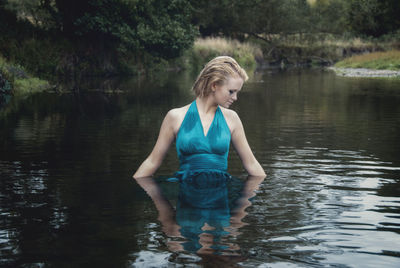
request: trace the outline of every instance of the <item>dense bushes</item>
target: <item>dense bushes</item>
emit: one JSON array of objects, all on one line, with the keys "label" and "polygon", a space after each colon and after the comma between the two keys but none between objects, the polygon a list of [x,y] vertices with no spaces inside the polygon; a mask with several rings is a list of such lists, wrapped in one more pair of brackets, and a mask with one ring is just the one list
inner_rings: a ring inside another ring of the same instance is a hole
[{"label": "dense bushes", "polygon": [[[83,75],[107,75],[137,72],[162,59],[169,59],[178,57],[187,49],[192,46],[197,31],[195,26],[191,24],[191,6],[184,0],[165,1],[159,0],[140,0],[136,1],[122,0],[91,0],[87,1],[73,0],[26,1],[22,0],[10,1],[0,0],[0,20],[1,26],[7,26],[0,28],[0,53],[9,60],[27,67],[32,72],[42,77],[60,75],[72,76],[76,74]],[[24,30],[18,31],[9,30],[20,28]]]},{"label": "dense bushes", "polygon": [[0,94],[21,94],[37,92],[47,90],[51,88],[48,82],[32,76],[27,72],[20,66],[11,64],[7,62],[4,58],[0,57]]},{"label": "dense bushes", "polygon": [[[397,15],[400,11],[400,2],[396,0],[252,0],[174,0],[170,1],[154,0],[0,0],[0,52],[8,61],[24,67],[32,73],[42,78],[51,79],[57,74],[73,80],[86,75],[96,75],[135,74],[154,67],[188,66],[175,59],[186,53],[182,61],[190,62],[189,66],[200,65],[213,56],[224,54],[231,55],[248,68],[254,68],[256,60],[260,60],[262,54],[267,61],[284,62],[308,62],[313,61],[329,63],[360,50],[357,46],[331,44],[326,36],[349,41],[357,37],[393,40],[400,27],[400,20]],[[229,51],[221,47],[222,41],[216,37],[224,37],[233,49]],[[361,51],[370,51],[382,46],[373,40],[374,45],[370,48],[361,47]],[[261,48],[263,52],[252,50],[249,46]],[[199,34],[204,38],[193,44]],[[208,40],[203,37],[214,37]]]}]

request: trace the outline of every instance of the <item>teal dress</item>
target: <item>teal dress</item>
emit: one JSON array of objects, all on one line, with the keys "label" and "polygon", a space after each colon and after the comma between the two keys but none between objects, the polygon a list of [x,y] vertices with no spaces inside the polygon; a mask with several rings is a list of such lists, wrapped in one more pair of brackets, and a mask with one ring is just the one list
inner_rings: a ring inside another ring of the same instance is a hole
[{"label": "teal dress", "polygon": [[230,130],[220,108],[218,106],[213,120],[206,135],[204,133],[203,128],[197,108],[196,101],[193,101],[190,106],[179,129],[176,140],[176,148],[180,164],[180,169],[175,175],[181,182],[200,173],[214,175],[229,177],[227,172],[228,164],[227,164],[231,135]]},{"label": "teal dress", "polygon": [[[175,173],[175,180],[179,181],[179,191],[177,207],[177,222],[181,227],[180,231],[188,240],[183,245],[185,249],[194,252],[201,248],[199,241],[199,235],[205,232],[211,233],[214,237],[214,244],[213,248],[218,251],[226,248],[226,246],[220,243],[220,238],[228,234],[224,229],[230,225],[230,214],[228,192],[228,183],[232,178],[227,171],[228,165],[227,163],[231,136],[230,130],[220,108],[218,107],[207,134],[205,136],[195,100],[190,106],[184,118],[176,138],[176,147],[178,156],[180,163],[180,170]],[[203,231],[202,228],[206,222],[215,229],[211,231]]]}]

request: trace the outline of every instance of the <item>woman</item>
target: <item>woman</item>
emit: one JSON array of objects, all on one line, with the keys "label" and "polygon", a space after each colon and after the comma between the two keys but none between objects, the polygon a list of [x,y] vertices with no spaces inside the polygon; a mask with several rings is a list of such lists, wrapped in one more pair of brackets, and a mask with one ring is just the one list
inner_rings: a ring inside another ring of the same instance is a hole
[{"label": "woman", "polygon": [[228,108],[236,100],[243,84],[248,78],[246,73],[233,58],[225,56],[215,58],[208,63],[200,73],[192,88],[196,95],[196,99],[192,103],[180,108],[170,110],[164,118],[156,144],[152,151],[133,176],[135,178],[148,177],[153,175],[161,164],[172,142],[176,139],[176,146],[181,168],[175,175],[181,181],[195,177],[201,174],[210,177],[217,175],[227,176],[227,160],[231,141],[249,175],[254,176],[265,176],[265,172],[254,156],[248,144],[241,121],[236,113]]}]

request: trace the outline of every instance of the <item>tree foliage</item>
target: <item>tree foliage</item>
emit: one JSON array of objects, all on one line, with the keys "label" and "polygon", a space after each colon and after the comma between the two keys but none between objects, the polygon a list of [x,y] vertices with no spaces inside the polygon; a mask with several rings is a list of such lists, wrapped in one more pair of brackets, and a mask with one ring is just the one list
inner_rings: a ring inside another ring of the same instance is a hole
[{"label": "tree foliage", "polygon": [[347,31],[359,34],[377,36],[396,31],[400,28],[400,1],[395,0],[236,0],[79,0],[1,0],[3,8],[13,11],[16,16],[26,18],[39,27],[58,31],[69,38],[108,47],[117,47],[123,50],[145,50],[163,57],[175,57],[184,49],[191,45],[198,29],[202,35],[222,35],[241,38],[246,35],[258,35],[319,32],[342,33]]},{"label": "tree foliage", "polygon": [[202,35],[215,35],[242,36],[247,34],[260,36],[271,34],[310,33],[321,32],[339,34],[346,32],[365,35],[378,36],[396,31],[400,28],[400,1],[396,0],[316,0],[312,1],[302,0],[199,0],[191,2],[195,9],[193,23],[198,25]]},{"label": "tree foliage", "polygon": [[195,26],[191,24],[191,7],[189,2],[185,0],[174,0],[170,1],[156,0],[12,0],[6,1],[8,10],[12,10],[20,17],[27,18],[39,27],[57,32],[70,40],[82,42],[87,46],[111,49],[115,48],[121,51],[145,51],[153,55],[165,58],[171,58],[179,56],[183,50],[191,46],[197,33]]},{"label": "tree foliage", "polygon": [[[293,36],[310,36],[316,33],[330,33],[338,35],[346,33],[377,37],[400,31],[400,0],[395,0],[0,0],[0,50],[6,58],[9,54],[20,55],[30,55],[32,45],[31,39],[50,40],[62,40],[58,43],[66,43],[67,54],[71,54],[80,59],[87,55],[96,66],[96,58],[104,57],[103,63],[118,64],[117,60],[127,58],[145,62],[142,55],[151,55],[160,58],[168,59],[178,57],[183,51],[191,46],[198,32],[204,36],[221,36],[244,40],[250,36],[270,42],[279,38],[294,34]],[[27,41],[24,49],[25,54],[18,51],[24,37]],[[54,61],[67,58],[56,54]],[[34,60],[42,57],[39,52]]]},{"label": "tree foliage", "polygon": [[309,23],[311,32],[324,33],[329,33],[340,34],[346,31],[346,21],[347,5],[345,0],[336,0],[332,1],[322,0],[315,0],[310,8],[310,12]]},{"label": "tree foliage", "polygon": [[60,30],[68,36],[72,38],[78,38],[90,43],[97,44],[108,47],[114,46],[123,51],[131,50],[136,51],[144,50],[154,55],[166,58],[170,58],[179,56],[181,52],[192,44],[196,33],[194,26],[190,24],[190,6],[183,0],[164,1],[160,0],[91,0],[87,1],[73,0],[56,0],[56,7],[58,11],[58,16]]},{"label": "tree foliage", "polygon": [[253,35],[266,34],[273,34],[293,31],[298,29],[302,24],[300,17],[305,8],[306,4],[306,0],[249,0],[245,1],[237,0],[200,0],[193,3],[196,11],[194,16],[195,22],[200,28],[200,32],[204,35],[211,35],[220,34],[233,36],[247,34]]},{"label": "tree foliage", "polygon": [[348,23],[349,27],[353,32],[376,37],[396,31],[400,28],[400,1],[396,0],[352,0],[349,2],[348,17]]}]

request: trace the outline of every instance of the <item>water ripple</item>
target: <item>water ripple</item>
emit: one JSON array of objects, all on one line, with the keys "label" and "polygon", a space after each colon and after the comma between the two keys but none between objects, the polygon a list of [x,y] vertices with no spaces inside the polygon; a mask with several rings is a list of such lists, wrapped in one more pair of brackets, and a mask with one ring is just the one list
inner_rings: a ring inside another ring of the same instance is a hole
[{"label": "water ripple", "polygon": [[400,246],[400,197],[388,196],[382,196],[382,189],[390,185],[397,185],[399,179],[394,175],[400,168],[392,163],[383,161],[375,157],[366,155],[361,151],[331,150],[324,148],[310,148],[298,149],[287,147],[280,147],[275,153],[269,164],[269,180],[261,188],[260,196],[261,202],[254,202],[249,215],[256,213],[257,217],[263,217],[267,226],[260,224],[255,228],[269,228],[264,230],[265,236],[275,235],[267,239],[260,240],[259,243],[272,243],[271,247],[284,256],[296,254],[301,254],[303,260],[309,259],[311,265],[322,264],[347,263],[343,258],[351,256],[365,263],[369,253],[382,256],[381,261],[374,261],[380,265],[391,263],[386,267],[395,267],[395,263],[400,264],[398,252],[392,249]]}]

